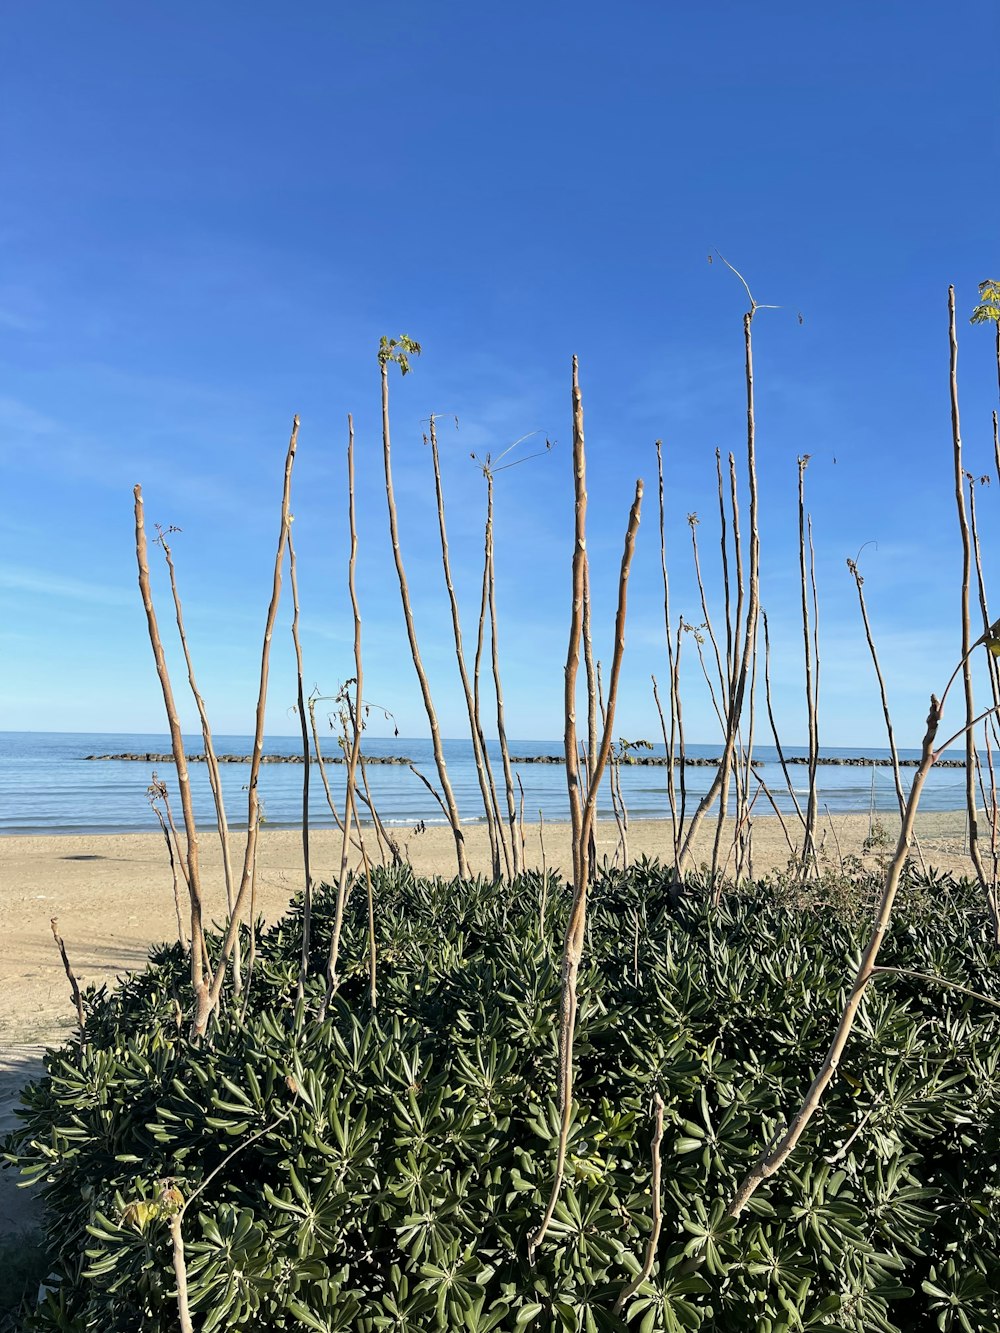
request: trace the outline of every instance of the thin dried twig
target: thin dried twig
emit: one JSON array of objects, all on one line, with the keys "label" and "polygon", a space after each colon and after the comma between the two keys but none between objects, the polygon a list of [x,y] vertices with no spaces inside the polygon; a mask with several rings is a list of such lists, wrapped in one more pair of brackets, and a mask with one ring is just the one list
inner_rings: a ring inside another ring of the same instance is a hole
[{"label": "thin dried twig", "polygon": [[239,932],[241,915],[251,894],[260,821],[260,804],[258,792],[259,775],[262,757],[271,641],[279,603],[284,557],[290,525],[290,494],[292,473],[298,440],[299,418],[295,415],[285,459],[280,525],[274,567],[271,596],[264,630],[254,739],[248,785],[248,826],[241,883],[223,941],[218,967],[204,1006],[197,1011],[191,1034],[198,1037],[203,1034],[210,1014],[219,1002],[227,964]]},{"label": "thin dried twig", "polygon": [[646,1247],[644,1261],[639,1273],[621,1292],[614,1307],[613,1313],[618,1316],[626,1303],[649,1278],[653,1268],[662,1225],[662,1200],[661,1177],[662,1173],[661,1150],[665,1106],[660,1093],[656,1092],[653,1099],[654,1119],[654,1132],[651,1144],[651,1157],[652,1165],[650,1189],[651,1201],[651,1228]]},{"label": "thin dried twig", "polygon": [[875,925],[862,956],[827,1055],[802,1104],[785,1133],[762,1156],[743,1180],[727,1207],[728,1215],[738,1217],[761,1184],[779,1170],[798,1144],[836,1070],[853,1027],[864,993],[877,970],[876,960],[888,928],[897,891],[909,854],[909,847],[921,793],[929,772],[942,752],[965,731],[965,727],[935,748],[944,702],[932,695],[920,760],[911,787],[894,855],[889,865]]},{"label": "thin dried twig", "polygon": [[147,627],[166,712],[179,788],[187,842],[187,870],[186,877],[191,909],[191,981],[195,999],[193,1029],[195,1036],[203,1033],[211,1009],[210,986],[206,976],[207,960],[205,955],[203,925],[203,902],[200,878],[198,839],[190,790],[190,781],[184,743],[152,597],[141,485],[136,485],[133,492],[138,580],[147,620]]},{"label": "thin dried twig", "polygon": [[754,380],[752,342],[752,322],[756,309],[763,308],[755,302],[743,277],[720,255],[724,262],[739,278],[750,297],[751,307],[743,317],[747,416],[747,466],[749,489],[749,539],[747,608],[741,648],[734,647],[734,657],[739,663],[729,705],[723,755],[715,776],[692,817],[677,859],[679,873],[683,874],[692,863],[694,843],[705,816],[721,793],[723,803],[731,769],[751,661],[755,653],[759,610],[759,541]]},{"label": "thin dried twig", "polygon": [[383,338],[379,354],[381,377],[383,456],[386,493],[392,549],[411,654],[431,732],[433,751],[447,808],[448,820],[454,837],[459,878],[468,879],[469,871],[464,834],[442,747],[438,720],[429,684],[420,653],[406,575],[400,547],[396,506],[392,479],[389,404],[389,366],[394,361],[398,362],[404,374],[409,369],[404,351],[419,350],[419,346],[404,338],[399,341],[405,350],[401,353],[393,350],[394,344]]},{"label": "thin dried twig", "polygon": [[630,513],[621,565],[613,657],[609,678],[606,718],[597,759],[591,763],[592,776],[585,803],[581,798],[576,726],[576,685],[579,666],[585,581],[587,492],[582,400],[579,387],[577,359],[573,358],[573,450],[575,505],[575,539],[573,561],[573,601],[565,680],[565,755],[573,840],[574,896],[567,925],[564,948],[560,1010],[560,1057],[559,1096],[561,1124],[553,1186],[543,1219],[528,1243],[529,1262],[543,1241],[561,1193],[572,1117],[574,1074],[574,1038],[577,1009],[577,980],[585,936],[589,870],[587,848],[600,782],[611,748],[616,704],[623,654],[628,581],[640,517],[644,483],[638,481]]},{"label": "thin dried twig", "polygon": [[184,927],[181,907],[180,878],[178,871],[178,860],[175,856],[170,830],[157,802],[162,799],[168,806],[168,801],[166,784],[159,780],[154,772],[146,794],[163,833],[168,853],[168,857],[172,878],[172,883],[179,942],[185,950],[189,945]]},{"label": "thin dried twig", "polygon": [[[228,825],[222,790],[221,778],[211,730],[204,701],[196,683],[193,664],[185,630],[182,608],[171,549],[166,540],[166,533],[159,527],[157,541],[163,551],[167,566],[178,631],[187,669],[189,683],[199,716],[202,733],[206,765],[216,813],[217,827],[220,840],[228,912],[232,912],[235,900],[235,893]],[[239,954],[239,939],[234,950],[234,987],[239,991],[241,976],[241,964]]]},{"label": "thin dried twig", "polygon": [[488,464],[483,466],[487,481],[487,514],[485,540],[486,564],[488,571],[488,599],[490,624],[491,661],[496,696],[498,739],[504,776],[510,834],[513,876],[518,877],[522,868],[522,855],[517,830],[517,820],[511,764],[506,735],[504,705],[499,663],[498,628],[493,533],[493,475]]},{"label": "thin dried twig", "polygon": [[971,540],[964,500],[962,453],[957,374],[958,356],[954,287],[950,285],[948,296],[950,369],[949,380],[956,504],[962,547],[961,619],[962,623],[962,652],[961,669],[965,696],[967,728],[965,734],[966,763],[965,768],[969,854],[989,907],[995,936],[1000,937],[1000,915],[995,897],[987,882],[978,844],[978,823],[975,788],[975,742],[972,725],[975,708],[971,672],[971,625],[970,618]]},{"label": "thin dried twig", "polygon": [[654,697],[661,722],[667,763],[667,790],[671,819],[672,846],[676,872],[676,862],[680,835],[674,767],[679,701],[675,698],[674,675],[674,656],[669,603],[669,581],[667,572],[665,538],[665,513],[662,442],[657,439],[656,444],[658,483],[660,555],[661,574],[663,586],[664,624],[668,658],[670,697],[670,729],[668,734],[658,696],[655,676],[653,680]]},{"label": "thin dried twig", "polygon": [[63,939],[57,929],[58,919],[54,917],[49,920],[53,936],[61,957],[65,973],[70,984],[78,1019],[81,1042],[85,1042],[85,1017],[83,1001],[78,981],[71,966]]},{"label": "thin dried twig", "polygon": [[348,483],[350,545],[348,567],[348,579],[354,629],[355,685],[355,701],[352,709],[348,694],[350,682],[343,688],[350,724],[351,745],[347,765],[343,832],[334,921],[326,969],[326,995],[320,1009],[321,1016],[325,1015],[326,1007],[338,984],[337,966],[346,899],[350,833],[352,817],[357,820],[360,845],[367,869],[367,857],[356,812],[355,790],[357,769],[361,745],[363,694],[362,627],[355,575],[358,543],[355,504],[354,473],[354,432],[352,415],[348,415],[347,477]]},{"label": "thin dried twig", "polygon": [[801,592],[801,605],[808,729],[808,794],[802,854],[802,874],[810,867],[819,874],[815,846],[818,814],[816,779],[818,756],[818,663],[814,682],[813,644],[810,635],[810,625],[807,570],[812,569],[811,526],[807,543],[804,486],[805,470],[811,457],[807,454],[798,457],[798,531]]},{"label": "thin dried twig", "polygon": [[304,890],[301,951],[297,990],[298,998],[303,999],[309,966],[313,889],[310,861],[309,817],[310,764],[310,750],[303,677],[303,661],[299,632],[300,612],[295,551],[290,526],[287,537],[290,582],[293,606],[293,614],[291,628],[296,663],[297,709],[300,725],[303,751],[302,826],[301,831],[303,854]]},{"label": "thin dried twig", "polygon": [[429,424],[429,442],[431,447],[443,567],[451,614],[457,662],[469,719],[474,761],[484,807],[484,812],[490,846],[493,876],[497,881],[501,875],[500,847],[486,770],[488,762],[484,737],[477,718],[474,698],[465,660],[459,608],[453,583],[445,518],[444,500],[435,418],[432,414]]}]

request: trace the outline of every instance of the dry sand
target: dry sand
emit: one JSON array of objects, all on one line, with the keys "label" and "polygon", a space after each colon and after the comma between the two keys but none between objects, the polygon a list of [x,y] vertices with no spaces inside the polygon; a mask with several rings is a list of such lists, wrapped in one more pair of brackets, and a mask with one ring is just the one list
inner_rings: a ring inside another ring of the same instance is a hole
[{"label": "dry sand", "polygon": [[[177,937],[171,875],[162,837],[152,834],[119,835],[0,836],[0,1053],[18,1043],[59,1041],[72,1026],[74,1015],[69,989],[51,933],[50,918],[55,917],[81,985],[108,983],[125,971],[143,968],[149,945]],[[277,918],[303,882],[301,833],[293,830],[263,830],[259,845],[259,908],[268,921]],[[965,874],[971,869],[963,853],[962,815],[956,813],[922,815],[917,831],[928,863]],[[454,874],[454,841],[448,829],[434,826],[421,833],[402,829],[399,840],[420,875]],[[771,815],[754,821],[754,870],[760,872],[785,866],[789,849],[777,819]],[[847,815],[824,821],[826,859],[836,866],[838,838],[842,855],[858,854],[868,831],[868,815]],[[218,841],[206,831],[199,836],[208,919],[222,920],[225,900]],[[669,825],[652,821],[632,824],[629,831],[629,856],[665,856],[669,841]],[[340,835],[324,829],[311,835],[313,879],[332,881],[339,863]],[[546,825],[543,834],[548,866],[566,868],[569,863],[569,834],[567,825]],[[489,862],[485,829],[473,825],[466,834],[472,868],[486,872]],[[614,822],[606,821],[598,827],[598,855],[613,856],[618,843]],[[526,826],[526,853],[530,865],[541,864],[539,825]],[[708,858],[715,823],[709,822],[699,855]],[[883,817],[887,831],[895,837],[899,822]],[[233,837],[234,852],[240,852],[240,840]]]},{"label": "dry sand", "polygon": [[[0,1137],[13,1127],[20,1085],[40,1072],[43,1044],[59,1044],[73,1028],[74,1014],[70,991],[51,933],[50,919],[55,917],[81,985],[109,983],[128,971],[143,968],[150,944],[177,937],[172,880],[163,839],[153,834],[0,837]],[[268,921],[279,917],[303,881],[301,833],[293,830],[264,830],[259,843],[259,907]],[[953,813],[921,815],[917,833],[928,865],[965,874],[971,870],[963,848],[963,814]],[[400,831],[400,841],[418,874],[453,876],[454,841],[448,829],[435,827],[422,832]],[[869,830],[868,815],[847,815],[824,821],[824,858],[835,867],[839,856],[858,855]],[[0,1235],[39,1222],[38,1204],[28,1191],[17,1191],[12,1171],[0,1173]],[[789,848],[778,820],[772,816],[754,820],[754,869],[761,873],[787,865]],[[221,919],[226,901],[218,842],[206,833],[201,838],[204,889],[209,918]],[[630,826],[629,856],[664,857],[669,843],[669,825],[651,821]],[[332,881],[340,860],[340,836],[333,831],[319,831],[311,839],[312,871],[316,881]],[[546,825],[543,832],[546,865],[565,869],[569,863],[569,831],[566,825]],[[466,830],[471,867],[485,873],[488,867],[488,842],[482,826]],[[614,856],[619,842],[614,825],[608,821],[598,828],[598,855]],[[528,864],[541,866],[542,840],[538,824],[525,829]],[[711,820],[696,855],[708,858],[715,826]],[[895,838],[899,821],[882,817],[887,832]]]}]

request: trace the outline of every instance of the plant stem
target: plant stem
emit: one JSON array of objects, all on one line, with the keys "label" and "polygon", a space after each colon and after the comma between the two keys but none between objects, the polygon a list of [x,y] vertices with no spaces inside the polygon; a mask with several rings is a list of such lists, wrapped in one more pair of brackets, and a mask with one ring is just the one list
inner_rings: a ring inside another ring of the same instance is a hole
[{"label": "plant stem", "polygon": [[[235,901],[235,890],[232,866],[228,825],[222,791],[221,778],[205,704],[195,679],[193,663],[189,649],[171,550],[162,531],[158,539],[166,561],[179,636],[187,669],[189,683],[199,716],[202,732],[206,764],[215,807],[221,848],[228,912],[232,913]],[[234,952],[234,983],[237,994],[240,988],[241,967],[238,939]]]},{"label": "plant stem", "polygon": [[574,1066],[574,1038],[577,1009],[577,980],[585,936],[589,867],[587,849],[600,781],[609,757],[623,653],[628,580],[640,517],[644,483],[638,480],[629,518],[620,572],[614,648],[609,678],[606,718],[598,756],[591,768],[592,776],[585,803],[581,798],[576,726],[576,685],[579,666],[585,581],[587,493],[582,401],[578,381],[578,362],[573,357],[573,449],[575,508],[575,540],[572,567],[573,600],[565,680],[565,757],[573,840],[574,895],[565,934],[560,1011],[560,1054],[559,1097],[561,1124],[553,1186],[543,1219],[528,1243],[529,1263],[543,1241],[562,1191],[573,1106]]},{"label": "plant stem", "polygon": [[255,876],[256,853],[260,821],[260,806],[258,792],[259,773],[262,759],[271,641],[279,603],[284,555],[291,523],[290,508],[291,480],[297,446],[299,418],[295,415],[285,459],[280,525],[273,574],[271,594],[264,631],[255,724],[254,743],[250,763],[247,833],[244,862],[240,886],[223,941],[218,967],[204,1008],[199,1008],[192,1026],[192,1036],[203,1035],[210,1014],[219,1002],[228,959],[238,938],[240,918],[249,896]]},{"label": "plant stem", "polygon": [[510,832],[513,876],[518,877],[522,868],[522,857],[517,831],[517,819],[512,772],[506,736],[503,695],[499,665],[498,622],[496,603],[493,528],[493,474],[486,466],[487,490],[487,513],[485,543],[488,574],[488,595],[490,626],[491,657],[497,707],[498,740],[504,777]]},{"label": "plant stem", "polygon": [[187,868],[186,877],[191,910],[191,981],[195,999],[193,1026],[195,1035],[201,1035],[211,1009],[209,985],[206,978],[206,964],[202,916],[203,912],[197,834],[190,788],[190,781],[183,738],[152,598],[141,486],[135,485],[134,490],[135,535],[139,585],[146,614],[148,631],[168,722],[180,793],[187,843]]},{"label": "plant stem", "polygon": [[397,514],[392,480],[389,405],[389,361],[380,359],[382,407],[382,428],[385,483],[392,548],[399,586],[402,606],[412,658],[430,727],[434,755],[448,810],[449,823],[454,837],[459,877],[463,880],[469,878],[469,873],[464,834],[456,802],[449,778],[441,741],[440,730],[427,676],[420,655],[407,582],[399,541]]},{"label": "plant stem", "polygon": [[432,457],[443,568],[450,606],[458,667],[468,714],[475,766],[484,806],[484,813],[490,845],[492,871],[495,881],[501,877],[500,850],[488,782],[484,766],[485,741],[477,720],[473,695],[464,656],[463,641],[458,603],[453,583],[445,519],[444,501],[435,418],[432,414],[430,419],[429,436]]},{"label": "plant stem", "polygon": [[654,1111],[654,1132],[651,1144],[651,1158],[652,1164],[650,1190],[651,1200],[651,1229],[646,1247],[643,1265],[633,1281],[622,1290],[612,1312],[618,1316],[626,1303],[650,1277],[655,1260],[662,1224],[662,1202],[661,1177],[662,1173],[661,1148],[665,1105],[660,1094],[656,1092],[653,1099]]},{"label": "plant stem", "polygon": [[978,844],[978,823],[975,787],[975,741],[972,725],[975,710],[971,672],[970,584],[971,580],[971,540],[964,500],[962,452],[957,376],[958,352],[955,313],[955,287],[949,286],[948,294],[950,372],[949,380],[956,504],[962,548],[961,622],[962,632],[962,656],[961,667],[965,699],[967,728],[965,734],[966,765],[965,771],[969,845],[969,854],[981,886],[987,897],[995,935],[1000,936],[1000,918],[994,898],[988,887]]},{"label": "plant stem", "polygon": [[300,612],[294,542],[289,528],[287,539],[290,582],[293,606],[293,613],[291,629],[296,663],[297,709],[300,725],[303,751],[302,826],[301,832],[303,853],[304,887],[301,952],[297,991],[299,1000],[304,997],[309,964],[312,909],[312,882],[310,862],[309,819],[310,759],[309,738],[303,680],[303,663],[299,629]]}]

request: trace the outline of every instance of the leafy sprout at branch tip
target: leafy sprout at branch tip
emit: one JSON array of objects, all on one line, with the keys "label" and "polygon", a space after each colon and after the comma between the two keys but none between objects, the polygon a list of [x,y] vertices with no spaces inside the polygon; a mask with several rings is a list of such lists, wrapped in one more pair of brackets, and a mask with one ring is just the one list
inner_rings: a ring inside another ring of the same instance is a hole
[{"label": "leafy sprout at branch tip", "polygon": [[405,375],[410,372],[409,356],[420,356],[422,349],[421,344],[407,335],[403,334],[396,338],[389,339],[384,334],[380,340],[378,355],[379,364],[383,369],[393,362],[399,365],[401,373]]},{"label": "leafy sprout at branch tip", "polygon": [[975,324],[993,322],[1000,328],[1000,280],[984,280],[979,284],[980,304],[975,307],[970,318],[970,323]]}]

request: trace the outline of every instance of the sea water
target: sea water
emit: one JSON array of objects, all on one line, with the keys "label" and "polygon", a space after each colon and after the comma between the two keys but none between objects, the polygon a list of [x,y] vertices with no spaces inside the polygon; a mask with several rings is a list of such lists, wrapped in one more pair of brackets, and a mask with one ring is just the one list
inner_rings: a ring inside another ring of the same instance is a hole
[{"label": "sea water", "polygon": [[[86,756],[114,753],[171,753],[168,734],[0,732],[0,834],[31,834],[146,832],[160,828],[146,794],[154,772],[167,784],[178,824],[181,816],[174,763],[90,760]],[[445,822],[440,806],[408,765],[369,765],[368,778],[376,808],[385,824],[404,827]],[[818,770],[820,809],[838,813],[898,808],[891,767],[822,766]],[[522,788],[525,822],[557,822],[569,818],[565,766],[561,764],[515,764]],[[293,827],[301,823],[304,765],[275,763],[261,766],[258,789],[266,827]],[[666,766],[621,766],[621,788],[631,820],[669,817]],[[445,740],[443,744],[448,772],[463,821],[482,821],[482,801],[469,740]],[[440,786],[429,739],[376,739],[364,737],[364,752],[371,757],[406,756],[436,786]],[[954,810],[964,807],[964,772],[961,768],[932,769],[921,799],[921,810]],[[234,831],[247,825],[249,764],[230,763],[220,766],[228,819]],[[794,808],[774,747],[758,746],[754,752],[763,779],[782,812]],[[214,807],[205,763],[190,765],[192,797],[198,822],[214,824]],[[317,828],[334,824],[315,762],[310,767],[310,820]],[[686,767],[687,809],[691,811],[715,775],[713,767]],[[510,740],[512,756],[562,755],[560,740]],[[253,747],[250,736],[215,736],[216,754],[248,755]],[[264,754],[301,755],[300,737],[267,737]],[[330,764],[327,770],[333,799],[342,810],[345,766]],[[823,754],[835,758],[888,758],[888,751],[824,748]],[[503,816],[507,809],[498,744],[488,743]],[[792,766],[788,772],[800,803],[804,801],[808,778],[806,766]],[[690,757],[714,758],[722,751],[719,743],[686,747]],[[201,735],[186,735],[186,753],[203,753]],[[770,802],[762,791],[754,809],[759,816],[772,813]],[[610,816],[608,785],[605,779],[598,811]],[[324,741],[324,753],[332,758],[341,753],[331,737]],[[901,772],[906,791],[915,770]],[[804,749],[787,748],[787,756],[804,756]],[[918,758],[918,751],[900,751],[901,758]],[[515,780],[515,803],[520,808],[521,792]],[[662,743],[646,753],[664,755]]]}]

